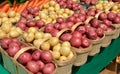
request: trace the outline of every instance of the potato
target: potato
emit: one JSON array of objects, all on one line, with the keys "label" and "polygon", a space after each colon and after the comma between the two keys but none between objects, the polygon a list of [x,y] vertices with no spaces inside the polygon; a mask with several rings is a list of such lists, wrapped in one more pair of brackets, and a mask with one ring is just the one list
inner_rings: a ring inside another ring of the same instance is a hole
[{"label": "potato", "polygon": [[53,51],[55,51],[59,52],[61,48],[61,44],[59,43],[53,47]]},{"label": "potato", "polygon": [[26,38],[28,35],[27,31],[26,33],[25,31],[22,35],[22,37],[25,41],[26,39]]},{"label": "potato", "polygon": [[50,15],[49,15],[51,19],[56,19],[57,17],[57,15],[56,14],[52,14]]},{"label": "potato", "polygon": [[19,34],[23,34],[23,32],[21,28],[17,27],[16,26],[16,30]]},{"label": "potato", "polygon": [[64,13],[63,12],[63,17],[66,18],[70,17],[67,15],[69,14]]},{"label": "potato", "polygon": [[53,6],[57,3],[56,2],[52,0],[52,1],[49,2],[50,7],[51,6]]},{"label": "potato", "polygon": [[45,43],[44,41],[41,45],[41,49],[44,50],[50,50],[50,44],[47,40]]},{"label": "potato", "polygon": [[0,30],[0,39],[2,39],[8,35],[4,32],[5,31]]},{"label": "potato", "polygon": [[55,8],[54,6],[55,11],[59,11],[60,9],[60,5],[59,4],[55,4]]},{"label": "potato", "polygon": [[43,5],[44,10],[45,9],[48,9],[50,7],[49,3],[47,3]]},{"label": "potato", "polygon": [[2,19],[2,23],[9,20],[9,18],[7,17],[3,17]]},{"label": "potato", "polygon": [[48,14],[48,9],[43,9],[42,12],[46,14]]},{"label": "potato", "polygon": [[13,38],[15,38],[19,36],[20,35],[18,31],[14,30],[13,30],[9,32],[9,36]]},{"label": "potato", "polygon": [[38,31],[37,30],[35,27],[30,27],[28,30],[28,33],[32,33],[34,34]]},{"label": "potato", "polygon": [[52,18],[47,18],[46,21],[46,23],[48,23],[52,22]]},{"label": "potato", "polygon": [[53,51],[52,54],[54,59],[59,59],[60,57],[60,52],[56,51]]},{"label": "potato", "polygon": [[72,59],[74,56],[73,52],[71,51],[67,58],[70,59]]},{"label": "potato", "polygon": [[39,47],[41,43],[41,41],[44,39],[38,39],[33,41],[33,45],[39,49],[41,47]]},{"label": "potato", "polygon": [[35,20],[39,20],[40,18],[41,17],[37,16],[36,15]]},{"label": "potato", "polygon": [[60,56],[59,61],[66,61],[67,59],[67,57],[65,56]]},{"label": "potato", "polygon": [[7,14],[4,12],[0,12],[0,18],[7,17]]},{"label": "potato", "polygon": [[2,19],[0,17],[0,27],[2,24]]},{"label": "potato", "polygon": [[43,38],[51,38],[53,36],[49,33],[44,33]]},{"label": "potato", "polygon": [[50,7],[49,6],[48,11],[54,11],[55,10],[54,7]]},{"label": "potato", "polygon": [[10,30],[12,27],[12,23],[6,22],[4,22],[1,27],[2,30],[7,33],[11,31]]},{"label": "potato", "polygon": [[16,15],[15,13],[16,17],[20,17],[20,13],[16,13]]},{"label": "potato", "polygon": [[35,39],[42,39],[44,37],[44,33],[42,32],[36,32],[35,35]]},{"label": "potato", "polygon": [[118,6],[116,5],[115,4],[112,8],[112,10],[118,10]]},{"label": "potato", "polygon": [[47,14],[43,13],[45,12],[41,12],[40,11],[39,16],[41,19],[45,19],[48,18]]},{"label": "potato", "polygon": [[21,17],[16,17],[18,16],[14,17],[16,20],[16,22],[18,22],[20,18]]},{"label": "potato", "polygon": [[34,39],[34,33],[30,32],[32,33],[28,33],[27,37],[25,38],[26,40],[26,42],[32,42]]},{"label": "potato", "polygon": [[12,22],[10,23],[16,23],[17,21],[18,20],[14,18],[10,18],[8,19]]},{"label": "potato", "polygon": [[15,11],[11,11],[8,13],[8,17],[12,18],[16,16],[16,15]]}]

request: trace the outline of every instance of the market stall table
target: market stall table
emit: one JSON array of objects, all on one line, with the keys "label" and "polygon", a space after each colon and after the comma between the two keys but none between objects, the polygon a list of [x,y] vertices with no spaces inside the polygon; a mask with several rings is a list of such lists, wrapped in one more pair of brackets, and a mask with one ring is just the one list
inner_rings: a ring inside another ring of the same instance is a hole
[{"label": "market stall table", "polygon": [[[85,64],[79,67],[73,67],[73,71],[72,74],[99,74],[100,71],[110,63],[110,61],[114,59],[120,52],[120,44],[119,46],[120,42],[120,38],[118,38],[114,40],[113,39],[112,44],[105,48],[101,48],[101,52],[100,53],[95,55],[96,56],[90,57],[88,58],[88,62]],[[3,74],[9,74],[9,72],[4,68],[2,67],[4,66],[0,65],[0,73]],[[1,60],[0,62],[1,64]]]}]

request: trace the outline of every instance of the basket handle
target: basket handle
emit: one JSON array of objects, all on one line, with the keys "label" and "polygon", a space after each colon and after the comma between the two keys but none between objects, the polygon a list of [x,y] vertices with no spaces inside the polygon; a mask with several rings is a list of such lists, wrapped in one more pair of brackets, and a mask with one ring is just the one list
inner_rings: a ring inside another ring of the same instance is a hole
[{"label": "basket handle", "polygon": [[78,23],[77,23],[74,25],[73,25],[72,29],[71,27],[72,32],[75,31],[76,28],[82,24],[84,23],[80,22]]},{"label": "basket handle", "polygon": [[38,43],[40,44],[36,47],[39,49],[42,43],[43,43],[48,40],[50,39],[48,38],[44,38],[44,40],[43,38],[41,42]]},{"label": "basket handle", "polygon": [[35,47],[25,47],[21,49],[15,54],[14,58],[16,61],[18,57],[24,52],[31,49],[33,50],[37,50],[36,49]]},{"label": "basket handle", "polygon": [[98,12],[95,16],[95,18],[98,18],[101,13],[103,13],[103,11]]},{"label": "basket handle", "polygon": [[84,23],[87,24],[95,17],[89,17],[89,19],[88,17]]},{"label": "basket handle", "polygon": [[66,28],[64,29],[63,29],[57,33],[56,37],[59,38],[63,33],[67,31],[72,31],[70,29]]}]

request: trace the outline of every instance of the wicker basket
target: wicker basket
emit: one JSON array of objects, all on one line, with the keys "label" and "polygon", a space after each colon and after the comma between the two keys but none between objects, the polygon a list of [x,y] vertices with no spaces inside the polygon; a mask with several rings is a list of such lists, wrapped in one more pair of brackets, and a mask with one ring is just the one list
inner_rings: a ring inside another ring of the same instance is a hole
[{"label": "wicker basket", "polygon": [[[35,49],[36,51],[36,48],[34,47],[26,47],[24,48],[23,48],[17,52],[15,56],[14,57],[10,57],[6,52],[4,49],[0,48],[2,55],[4,66],[11,74],[33,74],[33,73],[26,69],[24,66],[17,62],[17,58],[18,58],[20,54],[28,50]],[[52,73],[55,74],[56,74],[56,70]],[[54,62],[56,68],[57,70],[57,66]]]},{"label": "wicker basket", "polygon": [[74,62],[76,58],[76,54],[75,51],[72,50],[72,51],[74,55],[75,56],[71,59],[66,61],[62,61],[54,60],[54,61],[57,65],[58,66],[56,70],[56,74],[61,74],[62,71],[62,74],[71,74],[72,70],[72,67]]},{"label": "wicker basket", "polygon": [[92,47],[92,43],[89,47],[85,48],[78,48],[72,47],[72,49],[76,51],[77,56],[75,62],[74,61],[74,66],[80,66],[86,63],[87,61],[88,56],[90,51],[91,51]]},{"label": "wicker basket", "polygon": [[112,32],[109,32],[105,31],[105,38],[101,45],[103,47],[108,47],[106,46],[110,45],[112,39],[117,30],[116,27],[112,26],[115,28]]},{"label": "wicker basket", "polygon": [[102,43],[105,39],[105,33],[102,38],[95,40],[90,40],[92,44],[93,44],[92,49],[89,53],[90,56],[94,56],[96,54],[100,52],[101,45]]},{"label": "wicker basket", "polygon": [[116,27],[116,33],[114,34],[113,39],[115,39],[119,37],[120,31],[120,24],[114,24],[112,25]]}]

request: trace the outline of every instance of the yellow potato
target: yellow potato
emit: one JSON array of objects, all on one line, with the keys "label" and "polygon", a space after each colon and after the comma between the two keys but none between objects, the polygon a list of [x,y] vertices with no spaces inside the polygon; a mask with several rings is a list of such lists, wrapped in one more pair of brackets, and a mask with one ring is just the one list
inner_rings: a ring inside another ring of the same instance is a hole
[{"label": "yellow potato", "polygon": [[41,45],[41,49],[44,50],[50,50],[50,44],[47,40],[47,42],[43,42]]},{"label": "yellow potato", "polygon": [[15,38],[19,36],[20,35],[19,32],[15,31],[17,30],[13,30],[9,32],[9,36],[13,38]]},{"label": "yellow potato", "polygon": [[15,11],[11,11],[8,13],[8,17],[12,18],[16,16],[16,15]]},{"label": "yellow potato", "polygon": [[49,2],[50,7],[51,6],[53,6],[57,3],[56,2],[52,0],[52,1]]},{"label": "yellow potato", "polygon": [[6,16],[8,15],[4,12],[0,12],[0,18],[8,17]]},{"label": "yellow potato", "polygon": [[35,35],[35,39],[42,39],[44,35],[44,33],[42,32],[36,32]]},{"label": "yellow potato", "polygon": [[37,30],[35,27],[30,27],[28,30],[28,33],[32,33],[34,34],[38,31]]},{"label": "yellow potato", "polygon": [[9,18],[7,17],[3,17],[2,19],[2,23],[9,20]]},{"label": "yellow potato", "polygon": [[59,61],[66,61],[67,59],[67,57],[65,56],[60,56]]},{"label": "yellow potato", "polygon": [[42,39],[38,39],[33,41],[33,45],[39,49],[41,44]]},{"label": "yellow potato", "polygon": [[53,51],[52,54],[54,59],[59,59],[60,57],[60,52],[56,51]]},{"label": "yellow potato", "polygon": [[61,48],[61,44],[59,43],[53,47],[53,51],[58,51],[59,52]]},{"label": "yellow potato", "polygon": [[12,27],[12,23],[8,22],[4,22],[1,27],[2,30],[7,33],[11,31],[10,30]]},{"label": "yellow potato", "polygon": [[26,42],[32,42],[34,39],[34,33],[31,32],[30,34],[29,32],[26,38]]},{"label": "yellow potato", "polygon": [[0,30],[0,39],[2,39],[8,35],[4,32],[5,31]]}]

